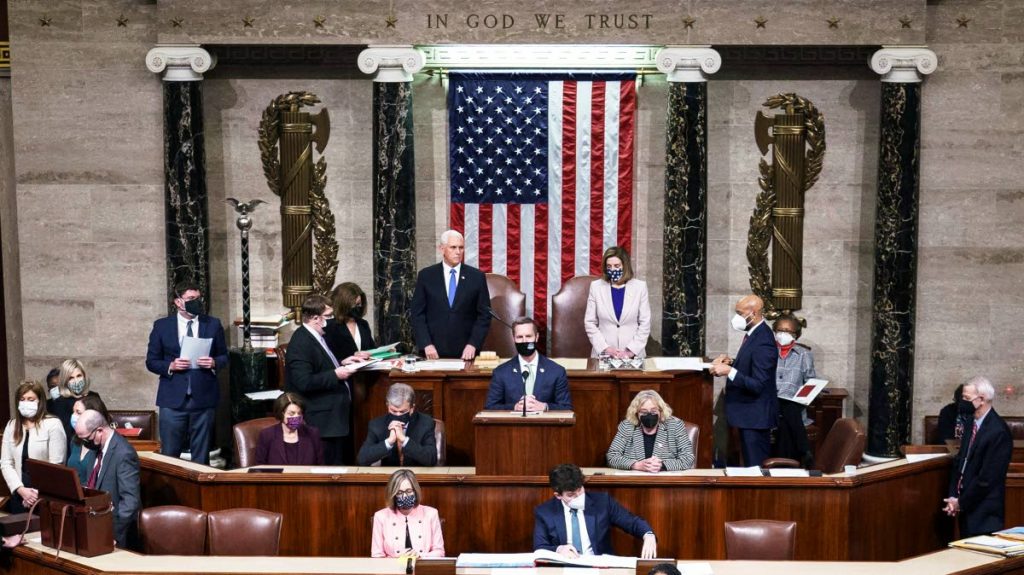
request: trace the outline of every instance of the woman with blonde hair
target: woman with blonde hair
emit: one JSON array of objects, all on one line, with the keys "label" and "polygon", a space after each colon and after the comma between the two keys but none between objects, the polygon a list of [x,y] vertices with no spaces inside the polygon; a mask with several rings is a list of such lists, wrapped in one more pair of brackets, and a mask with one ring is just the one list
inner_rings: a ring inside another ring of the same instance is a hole
[{"label": "woman with blonde hair", "polygon": [[444,544],[437,509],[421,504],[421,490],[415,475],[410,469],[399,469],[392,474],[386,488],[386,507],[376,512],[373,519],[371,557],[445,557]]},{"label": "woman with blonde hair", "polygon": [[75,431],[70,422],[75,403],[82,398],[95,393],[90,390],[91,383],[88,377],[84,364],[77,359],[71,358],[63,361],[61,365],[58,383],[59,393],[58,397],[47,402],[47,410],[61,422],[70,445],[71,438],[75,437]]},{"label": "woman with blonde hair", "polygon": [[38,499],[38,491],[31,487],[31,480],[24,467],[24,461],[29,458],[64,465],[67,449],[67,439],[60,421],[47,413],[44,386],[37,381],[25,380],[15,390],[14,401],[17,406],[17,413],[8,423],[4,430],[0,455],[0,470],[11,494],[9,509],[11,513],[26,512]]},{"label": "woman with blonde hair", "polygon": [[626,417],[620,424],[606,455],[609,466],[618,469],[645,471],[653,473],[665,470],[672,471],[688,469],[694,467],[694,450],[682,421],[672,415],[672,410],[655,390],[643,390],[636,395],[627,410]]},{"label": "woman with blonde hair", "polygon": [[620,359],[628,359],[645,356],[645,349],[651,329],[651,313],[646,282],[634,278],[629,253],[621,246],[612,246],[604,252],[602,263],[603,278],[591,282],[585,314],[585,329],[592,346],[592,358],[604,355]]}]

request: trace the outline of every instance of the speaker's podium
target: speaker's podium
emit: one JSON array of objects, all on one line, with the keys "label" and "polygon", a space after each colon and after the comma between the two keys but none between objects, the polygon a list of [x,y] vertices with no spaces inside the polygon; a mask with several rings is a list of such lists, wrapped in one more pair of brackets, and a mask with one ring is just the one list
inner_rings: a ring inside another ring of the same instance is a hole
[{"label": "speaker's podium", "polygon": [[540,413],[529,413],[524,417],[521,412],[499,411],[481,411],[476,414],[473,420],[475,431],[474,455],[476,475],[508,475],[513,476],[536,475],[547,476],[551,469],[559,464],[572,462],[573,446],[573,429],[575,418],[573,411],[552,411]]}]

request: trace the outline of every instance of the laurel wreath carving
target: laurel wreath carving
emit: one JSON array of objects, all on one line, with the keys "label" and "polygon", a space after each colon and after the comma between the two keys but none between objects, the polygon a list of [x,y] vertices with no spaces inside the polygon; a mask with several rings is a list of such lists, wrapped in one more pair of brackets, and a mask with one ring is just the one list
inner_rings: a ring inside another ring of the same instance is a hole
[{"label": "laurel wreath carving", "polygon": [[[764,301],[766,318],[773,319],[779,315],[772,298],[772,285],[768,254],[773,232],[772,210],[775,206],[776,196],[773,186],[773,167],[762,158],[759,163],[759,173],[758,184],[761,189],[751,216],[748,236],[747,255],[751,290]],[[769,97],[763,105],[770,109],[786,108],[803,114],[808,148],[805,157],[805,178],[803,192],[807,192],[817,181],[821,173],[826,147],[824,117],[812,102],[794,93],[786,93]]]},{"label": "laurel wreath carving", "polygon": [[[338,245],[336,239],[335,219],[325,194],[327,177],[325,160],[322,156],[315,164],[309,198],[312,215],[314,250],[313,288],[316,293],[327,295],[333,287],[338,266]],[[320,104],[320,99],[311,92],[289,92],[278,96],[264,109],[258,128],[258,145],[265,178],[270,189],[277,197],[281,195],[279,148],[279,112]]]}]

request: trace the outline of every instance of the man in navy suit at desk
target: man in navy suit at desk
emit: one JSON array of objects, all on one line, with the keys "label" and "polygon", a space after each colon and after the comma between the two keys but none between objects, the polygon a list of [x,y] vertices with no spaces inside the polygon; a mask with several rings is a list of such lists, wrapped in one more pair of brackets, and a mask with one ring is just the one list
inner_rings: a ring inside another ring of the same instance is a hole
[{"label": "man in navy suit at desk", "polygon": [[[189,436],[189,449],[192,461],[208,465],[216,408],[220,394],[216,371],[225,367],[228,362],[226,342],[223,327],[217,318],[204,314],[202,295],[196,282],[187,281],[176,284],[174,304],[177,309],[176,314],[155,321],[150,335],[145,365],[149,371],[160,376],[156,403],[159,408],[159,431],[162,454],[178,458],[184,449],[185,437]],[[181,357],[181,345],[185,337],[208,338],[213,339],[209,355],[196,358],[198,368],[191,368],[190,358]]]},{"label": "man in navy suit at desk", "polygon": [[757,295],[747,295],[736,303],[734,315],[731,319],[731,328],[744,333],[743,341],[734,361],[723,354],[715,359],[710,369],[712,376],[727,376],[725,391],[725,412],[728,423],[739,430],[744,464],[748,466],[760,466],[763,460],[770,456],[770,432],[777,424],[778,410],[777,393],[775,381],[778,361],[778,353],[773,332],[763,318],[763,301]]},{"label": "man in navy suit at desk", "polygon": [[441,236],[440,247],[443,262],[425,268],[419,272],[410,308],[413,333],[416,347],[422,350],[427,359],[448,358],[460,358],[467,361],[472,360],[483,343],[490,326],[490,297],[485,276],[480,270],[464,264],[465,240],[457,230],[447,230]]},{"label": "man in navy suit at desk", "polygon": [[522,411],[524,401],[528,412],[539,412],[554,410],[570,411],[573,409],[565,368],[536,352],[536,344],[539,332],[534,320],[528,317],[519,317],[512,324],[513,334],[517,350],[517,357],[506,362],[495,369],[490,382],[485,409]]},{"label": "man in navy suit at desk", "polygon": [[554,468],[549,475],[549,483],[554,492],[554,498],[535,508],[534,549],[553,551],[571,558],[586,555],[615,554],[611,542],[611,528],[615,526],[643,541],[641,557],[647,560],[656,556],[656,538],[649,524],[643,519],[629,512],[608,494],[586,491],[583,485],[583,474],[578,466],[571,464],[563,464]]}]

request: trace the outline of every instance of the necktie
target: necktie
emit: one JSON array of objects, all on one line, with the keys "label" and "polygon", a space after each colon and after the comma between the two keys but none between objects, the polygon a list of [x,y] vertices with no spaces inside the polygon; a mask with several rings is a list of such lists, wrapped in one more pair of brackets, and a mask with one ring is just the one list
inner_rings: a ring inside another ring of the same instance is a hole
[{"label": "necktie", "polygon": [[[396,444],[399,460],[399,465],[404,467],[404,455],[402,443],[401,441],[397,441]],[[407,547],[411,547],[408,544]]]},{"label": "necktie", "polygon": [[90,474],[89,478],[88,478],[86,487],[91,489],[95,488],[101,466],[102,457],[103,453],[101,449],[97,453],[95,465]]},{"label": "necktie", "polygon": [[572,544],[579,554],[583,554],[584,552],[579,524],[578,511],[577,509],[570,509],[571,516]]},{"label": "necktie", "polygon": [[194,320],[189,320],[187,323],[187,327],[186,336],[189,337],[193,337],[194,335],[193,331],[192,326]]},{"label": "necktie", "polygon": [[450,307],[452,307],[454,302],[456,291],[457,286],[455,272],[453,268],[450,272],[450,276],[448,288],[448,302]]},{"label": "necktie", "polygon": [[975,422],[972,431],[967,451],[965,455],[963,467],[962,467],[960,476],[958,479],[956,491],[958,498],[962,491],[963,475],[966,468],[967,459],[970,455],[971,449],[975,440],[979,427],[977,422]]},{"label": "necktie", "polygon": [[[193,337],[194,335],[192,325],[195,320],[189,320],[187,323],[186,337]],[[186,396],[191,396],[192,392],[191,387],[191,370],[187,375],[187,383]]]}]

